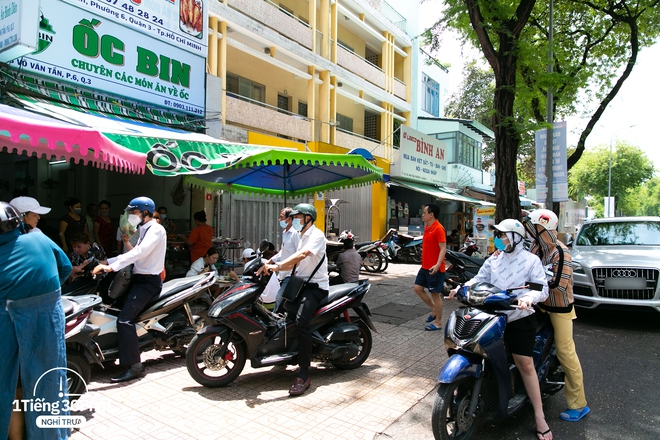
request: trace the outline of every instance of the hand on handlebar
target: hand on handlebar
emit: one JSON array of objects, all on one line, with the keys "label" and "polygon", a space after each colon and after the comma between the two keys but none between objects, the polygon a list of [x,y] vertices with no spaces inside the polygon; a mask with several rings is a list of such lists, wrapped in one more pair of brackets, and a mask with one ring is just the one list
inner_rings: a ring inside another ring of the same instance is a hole
[{"label": "hand on handlebar", "polygon": [[521,309],[525,309],[527,310],[532,309],[533,306],[533,302],[529,299],[520,298],[519,300],[518,298],[518,303],[517,308]]},{"label": "hand on handlebar", "polygon": [[99,264],[92,270],[92,275],[97,275],[102,272],[112,272],[113,270],[109,265]]}]

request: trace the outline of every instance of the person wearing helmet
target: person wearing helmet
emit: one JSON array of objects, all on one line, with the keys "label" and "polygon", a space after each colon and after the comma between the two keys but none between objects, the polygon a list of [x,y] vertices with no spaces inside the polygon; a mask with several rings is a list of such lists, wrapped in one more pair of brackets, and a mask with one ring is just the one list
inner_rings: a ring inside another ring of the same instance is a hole
[{"label": "person wearing helmet", "polygon": [[40,218],[40,215],[48,214],[51,210],[51,208],[41,206],[37,200],[31,197],[20,196],[22,197],[17,197],[11,200],[10,203],[13,207],[17,209],[19,213],[23,215],[23,221],[26,232],[42,232],[37,228],[37,224]]},{"label": "person wearing helmet", "polygon": [[311,362],[312,342],[312,335],[310,327],[310,320],[318,308],[318,304],[328,296],[329,282],[326,257],[326,241],[323,232],[314,226],[317,214],[315,209],[312,205],[304,203],[295,206],[289,215],[292,219],[292,228],[300,233],[300,239],[296,252],[288,258],[276,264],[264,264],[257,274],[263,273],[267,275],[272,271],[288,271],[296,267],[296,275],[309,281],[305,286],[300,296],[296,318],[297,322],[298,342],[298,356],[299,370],[298,375],[289,391],[289,396],[300,396],[310,387],[309,367]]},{"label": "person wearing helmet", "polygon": [[163,270],[166,250],[166,231],[152,216],[156,210],[153,200],[147,197],[138,197],[133,199],[125,209],[128,214],[128,222],[135,227],[140,226],[138,242],[131,250],[117,257],[109,258],[107,265],[101,264],[95,267],[92,273],[97,274],[103,271],[108,272],[117,271],[133,263],[133,281],[117,320],[117,327],[120,365],[128,367],[125,372],[111,379],[112,382],[123,382],[142,376],[145,369],[140,360],[140,352],[135,320],[146,305],[154,296],[160,293],[162,286],[162,280],[160,275]]},{"label": "person wearing helmet", "polygon": [[359,282],[359,275],[362,262],[362,257],[357,252],[354,247],[354,236],[351,231],[343,231],[340,235],[339,241],[343,243],[343,249],[337,258],[336,264],[339,275],[334,277],[330,278],[330,285],[333,285],[345,283],[355,283]]},{"label": "person wearing helmet", "polygon": [[[536,256],[524,249],[525,228],[521,222],[515,219],[506,219],[493,227],[494,245],[499,252],[486,259],[476,276],[467,282],[464,286],[470,286],[476,283],[483,282],[495,285],[502,289],[507,289],[534,283],[543,286],[541,290],[520,289],[514,291],[517,295],[519,308],[501,312],[507,314],[507,322],[504,339],[524,382],[525,388],[533,407],[536,426],[537,436],[540,440],[552,440],[552,433],[545,419],[539,385],[532,356],[536,331],[536,320],[532,306],[548,298],[548,288],[544,267]],[[458,288],[450,291],[450,299],[455,298]]]},{"label": "person wearing helmet", "polygon": [[[69,397],[60,395],[60,384],[67,382],[66,373],[65,318],[60,300],[61,294],[60,286],[69,276],[72,266],[63,250],[43,233],[22,234],[21,215],[12,205],[0,201],[0,306],[0,330],[3,340],[0,346],[0,384],[0,438],[7,439],[20,369],[20,381],[22,385],[22,402],[43,401],[42,409],[33,405],[21,405],[25,418],[26,439],[69,439],[69,428],[44,428],[36,423],[39,416],[53,416],[49,409],[55,405],[60,409],[59,416],[68,415],[70,411],[64,409]],[[48,380],[39,381],[45,373]],[[38,383],[38,393],[33,393]]]},{"label": "person wearing helmet", "polygon": [[572,260],[569,250],[557,237],[558,218],[553,211],[545,209],[540,209],[530,212],[523,223],[528,237],[532,242],[531,252],[539,257],[543,265],[552,267],[553,278],[549,283],[550,295],[543,303],[539,304],[539,308],[548,313],[554,329],[554,337],[558,358],[565,373],[565,397],[568,408],[559,415],[562,420],[574,422],[579,421],[590,412],[586,399],[584,388],[582,368],[576,352],[573,337],[573,321],[576,317],[573,296],[573,277]]}]

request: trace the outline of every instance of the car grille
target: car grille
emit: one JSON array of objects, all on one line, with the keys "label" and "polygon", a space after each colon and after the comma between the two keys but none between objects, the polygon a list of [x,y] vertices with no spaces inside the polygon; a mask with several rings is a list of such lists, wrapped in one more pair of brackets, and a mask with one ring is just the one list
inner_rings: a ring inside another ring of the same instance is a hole
[{"label": "car grille", "polygon": [[[658,277],[659,271],[655,269],[629,268],[593,268],[592,271],[597,291],[599,296],[605,298],[631,300],[650,300],[654,298],[655,293],[658,282]],[[643,289],[605,289],[605,278],[617,278],[621,279],[630,278],[644,278],[647,286]]]},{"label": "car grille", "polygon": [[466,338],[472,335],[479,326],[483,320],[475,319],[466,320],[462,316],[458,316],[456,320],[454,331],[455,336],[462,339]]}]

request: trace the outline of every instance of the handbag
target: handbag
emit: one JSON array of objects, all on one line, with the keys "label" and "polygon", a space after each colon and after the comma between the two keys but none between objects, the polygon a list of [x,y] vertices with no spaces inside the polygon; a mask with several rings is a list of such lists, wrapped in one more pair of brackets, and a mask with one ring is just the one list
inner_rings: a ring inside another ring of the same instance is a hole
[{"label": "handbag", "polygon": [[130,289],[132,283],[133,277],[133,264],[131,264],[119,270],[112,281],[108,289],[108,296],[113,299],[117,299],[127,293]]},{"label": "handbag", "polygon": [[283,280],[282,293],[282,297],[287,300],[291,302],[295,302],[307,283],[311,280],[325,259],[325,254],[307,280],[301,277],[295,275],[296,267],[295,265],[292,271],[292,274]]}]

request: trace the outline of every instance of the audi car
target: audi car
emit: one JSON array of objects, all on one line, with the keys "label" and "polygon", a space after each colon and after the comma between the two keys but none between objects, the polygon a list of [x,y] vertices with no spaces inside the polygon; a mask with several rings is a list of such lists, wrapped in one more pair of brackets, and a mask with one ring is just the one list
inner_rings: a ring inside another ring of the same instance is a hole
[{"label": "audi car", "polygon": [[605,309],[654,310],[660,312],[660,287],[658,283],[660,268],[660,217],[616,217],[618,218],[596,219],[584,224],[575,239],[570,245],[573,262],[574,284],[573,290],[576,306],[592,309]]}]

